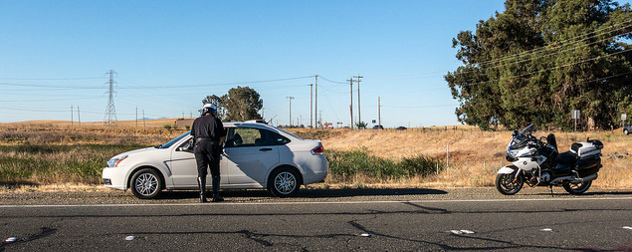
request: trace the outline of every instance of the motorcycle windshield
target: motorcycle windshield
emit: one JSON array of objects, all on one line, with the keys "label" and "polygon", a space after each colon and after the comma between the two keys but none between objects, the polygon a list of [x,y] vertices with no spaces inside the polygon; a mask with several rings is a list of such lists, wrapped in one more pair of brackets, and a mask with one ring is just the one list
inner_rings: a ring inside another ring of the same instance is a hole
[{"label": "motorcycle windshield", "polygon": [[526,146],[529,140],[529,136],[532,135],[533,131],[534,131],[534,127],[533,125],[529,125],[513,138],[508,147],[508,150],[513,149],[518,149],[522,148]]}]

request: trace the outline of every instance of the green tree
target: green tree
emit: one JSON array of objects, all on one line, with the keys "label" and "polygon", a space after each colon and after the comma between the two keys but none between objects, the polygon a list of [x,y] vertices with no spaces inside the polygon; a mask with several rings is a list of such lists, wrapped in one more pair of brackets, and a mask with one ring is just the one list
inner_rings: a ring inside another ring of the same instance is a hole
[{"label": "green tree", "polygon": [[556,125],[569,129],[572,125],[570,110],[581,109],[585,127],[590,121],[597,127],[606,128],[613,124],[621,111],[630,110],[624,100],[632,100],[632,85],[627,74],[632,72],[629,50],[631,46],[624,41],[631,38],[630,5],[621,6],[610,0],[506,0],[505,11],[477,24],[475,33],[462,30],[453,41],[453,47],[458,48],[456,57],[465,64],[445,76],[454,98],[461,102],[455,113],[461,122],[487,129],[494,124],[501,124],[511,128],[516,128],[531,123],[542,125]]},{"label": "green tree", "polygon": [[243,121],[257,119],[262,119],[262,117],[259,113],[263,106],[263,101],[255,90],[249,87],[242,87],[238,86],[237,88],[231,88],[228,93],[220,97],[213,95],[208,96],[202,101],[204,104],[211,103],[216,105],[218,109],[218,114],[219,118],[225,121]]},{"label": "green tree", "polygon": [[358,122],[355,124],[358,129],[366,129],[368,124],[366,122],[362,121],[363,122]]},{"label": "green tree", "polygon": [[[202,103],[205,104],[209,103],[213,104],[218,108],[217,115],[219,119],[224,120],[226,114],[226,110],[223,106],[222,99],[222,97],[218,97],[217,95],[213,94],[214,95],[207,96],[207,97],[203,99]],[[199,112],[201,113],[201,109]]]}]

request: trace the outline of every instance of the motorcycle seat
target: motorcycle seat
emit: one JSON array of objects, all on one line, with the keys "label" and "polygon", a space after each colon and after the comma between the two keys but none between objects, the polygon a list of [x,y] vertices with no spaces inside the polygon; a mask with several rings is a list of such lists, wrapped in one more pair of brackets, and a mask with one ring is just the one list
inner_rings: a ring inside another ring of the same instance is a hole
[{"label": "motorcycle seat", "polygon": [[559,164],[572,165],[577,161],[577,158],[575,154],[569,151],[567,152],[561,153],[555,158],[555,162]]}]

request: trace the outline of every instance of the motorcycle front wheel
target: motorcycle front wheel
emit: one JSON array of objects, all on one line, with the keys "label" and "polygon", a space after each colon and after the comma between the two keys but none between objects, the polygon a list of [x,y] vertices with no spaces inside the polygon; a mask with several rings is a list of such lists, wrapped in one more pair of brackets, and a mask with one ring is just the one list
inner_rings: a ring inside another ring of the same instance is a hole
[{"label": "motorcycle front wheel", "polygon": [[563,184],[564,189],[571,194],[576,195],[580,195],[587,191],[590,187],[592,183],[592,181],[587,181],[582,183],[576,184],[571,184],[569,183]]},{"label": "motorcycle front wheel", "polygon": [[515,194],[520,191],[524,183],[524,179],[523,176],[516,176],[515,172],[510,174],[498,174],[495,183],[496,187],[499,192],[505,195],[511,195]]}]

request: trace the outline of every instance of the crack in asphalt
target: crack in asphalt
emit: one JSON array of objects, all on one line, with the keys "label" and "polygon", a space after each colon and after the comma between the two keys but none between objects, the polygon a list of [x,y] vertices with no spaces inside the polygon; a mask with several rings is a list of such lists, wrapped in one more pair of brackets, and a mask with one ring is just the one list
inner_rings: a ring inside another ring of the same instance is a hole
[{"label": "crack in asphalt", "polygon": [[28,242],[47,237],[57,232],[57,229],[53,228],[46,227],[42,227],[39,234],[36,234],[24,239],[17,239],[16,241],[12,242],[3,241],[0,245],[0,251],[4,251],[6,246],[12,246],[17,244],[24,243]]}]

